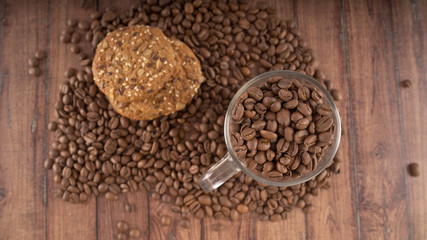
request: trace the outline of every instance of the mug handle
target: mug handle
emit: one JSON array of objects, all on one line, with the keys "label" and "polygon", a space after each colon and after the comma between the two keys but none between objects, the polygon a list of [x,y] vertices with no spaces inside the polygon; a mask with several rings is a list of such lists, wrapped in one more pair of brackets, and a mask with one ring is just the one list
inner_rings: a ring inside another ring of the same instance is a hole
[{"label": "mug handle", "polygon": [[203,175],[199,180],[199,184],[205,192],[209,192],[214,190],[220,186],[226,181],[241,170],[234,161],[231,157],[228,151],[225,156],[217,163],[213,166],[205,173]]}]

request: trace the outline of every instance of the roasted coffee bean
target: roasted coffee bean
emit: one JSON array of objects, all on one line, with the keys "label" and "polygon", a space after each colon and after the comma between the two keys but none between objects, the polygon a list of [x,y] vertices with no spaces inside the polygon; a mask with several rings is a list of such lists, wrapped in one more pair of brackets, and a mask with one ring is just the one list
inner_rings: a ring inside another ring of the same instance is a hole
[{"label": "roasted coffee bean", "polygon": [[28,75],[35,76],[40,76],[41,74],[41,72],[39,68],[37,67],[31,67],[28,72],[30,74]]},{"label": "roasted coffee bean", "polygon": [[334,100],[337,101],[341,101],[342,99],[342,95],[340,91],[336,89],[332,89],[331,92],[331,94]]},{"label": "roasted coffee bean", "polygon": [[411,80],[407,79],[405,80],[404,80],[400,82],[400,86],[403,88],[409,88],[412,84]]},{"label": "roasted coffee bean", "polygon": [[[129,232],[129,237],[132,238],[139,238],[141,235],[141,233],[139,229],[133,228],[135,229],[131,229]],[[163,225],[163,220],[162,223]]]},{"label": "roasted coffee bean", "polygon": [[124,233],[118,233],[117,236],[117,240],[127,240],[127,235]]},{"label": "roasted coffee bean", "polygon": [[411,176],[416,177],[420,175],[420,171],[418,163],[410,163],[408,166],[408,171]]},{"label": "roasted coffee bean", "polygon": [[263,93],[261,89],[256,87],[251,87],[247,89],[248,96],[257,101],[260,101],[263,97]]},{"label": "roasted coffee bean", "polygon": [[190,228],[190,221],[187,219],[181,219],[180,224],[179,222],[179,226],[183,228],[188,229]]},{"label": "roasted coffee bean", "polygon": [[164,215],[162,216],[161,217],[161,224],[164,226],[169,226],[171,223],[171,218],[169,216],[165,215]]},{"label": "roasted coffee bean", "polygon": [[117,224],[117,228],[120,232],[124,232],[124,233],[128,231],[129,229],[129,224],[125,221],[119,221]]},{"label": "roasted coffee bean", "polygon": [[316,122],[316,131],[320,132],[324,132],[328,130],[332,127],[333,123],[333,120],[329,117],[326,116],[321,118]]},{"label": "roasted coffee bean", "polygon": [[71,36],[71,43],[79,43],[81,38],[80,34],[76,32],[74,32]]},{"label": "roasted coffee bean", "polygon": [[291,115],[290,111],[286,109],[281,109],[276,115],[277,121],[279,125],[287,126],[291,125],[290,124],[291,118],[290,120]]},{"label": "roasted coffee bean", "polygon": [[115,194],[111,192],[107,192],[105,195],[105,198],[108,200],[113,201],[118,200],[118,195]]},{"label": "roasted coffee bean", "polygon": [[34,56],[39,60],[42,60],[46,58],[46,51],[42,50],[37,50],[39,51],[36,51]]},{"label": "roasted coffee bean", "polygon": [[28,59],[28,65],[31,67],[38,67],[40,63],[40,62],[36,57],[32,57]]}]

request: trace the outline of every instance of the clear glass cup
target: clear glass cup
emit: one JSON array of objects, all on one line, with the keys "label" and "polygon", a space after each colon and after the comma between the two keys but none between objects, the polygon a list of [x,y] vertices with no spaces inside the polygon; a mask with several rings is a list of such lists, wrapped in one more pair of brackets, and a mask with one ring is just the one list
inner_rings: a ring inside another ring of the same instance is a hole
[{"label": "clear glass cup", "polygon": [[[242,171],[258,182],[266,185],[282,187],[296,185],[307,181],[313,178],[323,171],[330,163],[336,154],[340,142],[341,134],[341,122],[337,107],[334,102],[332,97],[329,93],[322,85],[312,78],[308,76],[294,71],[281,70],[277,71],[272,71],[261,74],[253,78],[240,88],[233,98],[228,107],[225,118],[224,133],[226,145],[228,151],[222,159],[208,170],[199,180],[199,184],[203,190],[207,192],[212,191],[220,186],[226,181],[238,172]],[[269,78],[279,76],[291,80],[295,79],[303,84],[320,90],[323,95],[323,103],[332,107],[332,116],[335,126],[335,130],[333,142],[325,151],[323,156],[318,163],[317,168],[299,176],[276,181],[265,177],[260,174],[250,170],[246,166],[244,162],[239,159],[233,149],[230,138],[230,121],[232,111],[239,97],[251,86],[258,86],[266,82]]]}]

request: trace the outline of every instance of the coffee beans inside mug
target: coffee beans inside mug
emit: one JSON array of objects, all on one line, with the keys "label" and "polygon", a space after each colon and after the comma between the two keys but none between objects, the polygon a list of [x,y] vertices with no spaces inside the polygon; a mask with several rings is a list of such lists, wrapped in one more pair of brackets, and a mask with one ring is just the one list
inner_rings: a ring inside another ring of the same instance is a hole
[{"label": "coffee beans inside mug", "polygon": [[[287,79],[276,76],[270,78],[264,83],[258,86],[250,86],[238,99],[233,109],[231,117],[232,120],[230,134],[233,138],[231,142],[234,150],[238,157],[251,169],[264,177],[279,181],[297,177],[315,170],[325,151],[332,143],[335,129],[335,125],[332,118],[332,108],[323,102],[324,97],[320,90],[310,86],[306,86],[296,79]],[[244,114],[254,110],[254,114]]]}]

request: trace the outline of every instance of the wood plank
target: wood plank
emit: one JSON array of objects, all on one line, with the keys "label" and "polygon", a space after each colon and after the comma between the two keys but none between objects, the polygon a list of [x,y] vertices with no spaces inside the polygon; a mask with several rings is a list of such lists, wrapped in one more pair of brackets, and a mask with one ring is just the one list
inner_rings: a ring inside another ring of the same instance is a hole
[{"label": "wood plank", "polygon": [[[59,88],[61,84],[65,82],[64,72],[71,67],[79,69],[79,64],[78,57],[69,51],[69,45],[62,44],[59,40],[61,33],[66,27],[66,21],[71,18],[87,20],[91,9],[83,9],[81,5],[82,1],[62,1],[50,1],[51,20],[49,58],[50,65],[48,89],[49,88],[48,100],[50,100],[49,105],[49,115],[47,115],[50,120],[55,120],[54,110],[54,106],[59,97]],[[72,204],[53,197],[52,194],[49,194],[48,223],[48,230],[47,239],[96,239],[96,200],[93,196],[86,204]],[[49,193],[54,189],[60,188],[53,180],[54,173],[49,171],[48,185]],[[54,136],[51,132],[49,135],[49,146],[54,140]],[[93,3],[92,8],[96,7]]]},{"label": "wood plank", "polygon": [[[130,192],[125,194],[120,194],[118,201],[112,201],[106,200],[102,195],[98,200],[98,239],[116,239],[116,237],[119,232],[117,228],[117,223],[120,221],[126,221],[131,229],[135,228],[140,230],[142,236],[138,239],[150,239],[150,233],[147,219],[149,211],[146,204],[139,204],[147,202],[147,193],[143,192]],[[133,206],[134,210],[131,212],[125,212],[125,204],[129,204]]]},{"label": "wood plank", "polygon": [[[170,209],[170,205],[153,199],[150,196],[149,201],[150,237],[150,239],[184,239],[182,240],[191,239],[202,239],[201,232],[201,220],[194,217],[193,216],[189,218],[190,224],[190,228],[184,228],[180,226],[180,222],[181,218],[179,214],[173,213]],[[169,216],[171,219],[171,226],[163,226],[161,223],[162,216]]]},{"label": "wood plank", "polygon": [[46,234],[46,176],[42,166],[42,160],[46,152],[44,147],[46,119],[45,118],[46,110],[44,94],[48,91],[45,87],[46,80],[43,76],[37,77],[32,77],[28,75],[27,59],[38,49],[46,48],[48,40],[47,28],[49,19],[46,2],[37,4],[33,1],[2,1],[1,43],[0,118],[0,127],[2,135],[0,142],[0,230],[2,239],[44,239]]},{"label": "wood plank", "polygon": [[303,39],[306,40],[307,46],[312,49],[316,59],[319,64],[319,68],[332,83],[332,88],[336,88],[342,92],[343,97],[342,101],[335,102],[339,109],[343,128],[346,133],[341,139],[339,150],[343,156],[340,174],[332,176],[330,180],[331,188],[321,192],[313,201],[315,208],[314,212],[307,215],[307,233],[309,238],[315,237],[321,239],[354,239],[357,235],[356,212],[356,202],[354,176],[353,154],[351,150],[351,142],[350,120],[348,88],[346,78],[346,62],[344,48],[345,43],[341,38],[343,34],[343,29],[341,23],[341,1],[324,1],[306,0],[297,2],[296,11],[298,18],[298,29]]},{"label": "wood plank", "polygon": [[[306,221],[305,217],[303,213],[300,209],[295,209],[290,213],[288,213],[288,218],[285,220],[277,222],[265,222],[258,220],[260,219],[255,218],[255,222],[254,237],[256,239],[306,239]],[[283,1],[272,0],[270,1],[259,1],[256,3],[252,3],[253,5],[262,6],[264,5],[268,7],[276,10],[276,15],[279,19],[284,20],[296,21],[299,17],[295,11],[294,1],[289,0]],[[222,236],[226,236],[225,234]]]},{"label": "wood plank", "polygon": [[408,227],[407,200],[405,178],[405,167],[402,158],[401,137],[399,129],[399,117],[397,91],[394,80],[395,76],[392,48],[392,28],[389,4],[385,1],[345,1],[344,8],[347,36],[350,80],[350,100],[353,113],[353,129],[355,136],[354,146],[359,204],[360,212],[360,239],[408,239]]},{"label": "wood plank", "polygon": [[[117,221],[123,220],[129,222],[130,227],[137,228],[141,231],[141,239],[156,239],[151,237],[150,232],[149,209],[147,193],[143,192],[138,192],[136,193],[131,193],[121,194],[118,201],[111,202],[107,200],[102,195],[98,200],[98,213],[97,217],[98,221],[98,239],[114,239],[118,232],[117,225]],[[112,0],[100,0],[98,3],[98,10],[105,13],[105,9],[113,7],[117,13],[125,13],[135,1],[129,0],[124,0],[119,2]],[[124,204],[128,203],[128,202],[135,206],[136,211],[129,214],[124,211]]]},{"label": "wood plank", "polygon": [[[425,124],[427,117],[427,112],[424,103],[427,102],[427,83],[425,79],[427,75],[427,69],[425,65],[426,57],[425,53],[426,43],[427,23],[426,15],[427,11],[427,1],[399,1],[393,0],[391,3],[393,23],[394,29],[393,33],[394,39],[394,54],[396,63],[396,79],[395,83],[397,87],[400,81],[408,79],[412,81],[412,85],[409,89],[397,88],[400,93],[401,116],[400,114],[401,126],[401,130],[403,134],[404,159],[408,164],[414,162],[419,164],[421,171],[427,168],[427,163],[424,158],[427,154],[427,149],[424,144],[427,140],[427,130]],[[407,175],[407,180],[409,195],[409,239],[427,239],[427,176],[423,172],[420,177],[415,178]]]}]

